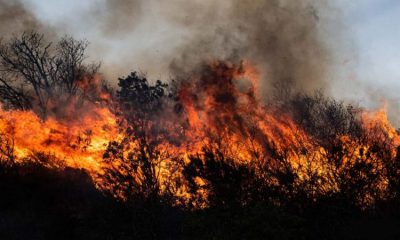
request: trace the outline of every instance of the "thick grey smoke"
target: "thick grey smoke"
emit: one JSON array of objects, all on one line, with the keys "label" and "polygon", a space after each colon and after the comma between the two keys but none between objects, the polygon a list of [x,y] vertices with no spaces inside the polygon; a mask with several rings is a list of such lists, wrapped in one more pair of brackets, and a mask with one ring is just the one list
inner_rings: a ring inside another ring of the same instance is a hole
[{"label": "thick grey smoke", "polygon": [[142,9],[143,1],[139,0],[106,0],[103,4],[96,6],[94,13],[95,18],[100,29],[104,35],[108,36],[112,36],[119,37],[129,35],[135,26],[140,22],[140,18],[143,13]]},{"label": "thick grey smoke", "polygon": [[35,15],[26,8],[21,2],[17,0],[13,1],[7,0],[0,0],[0,22],[1,20],[0,29],[0,33],[3,37],[8,36],[12,34],[16,34],[22,31],[27,30],[39,29],[42,25],[37,19]]},{"label": "thick grey smoke", "polygon": [[[213,59],[223,59],[234,62],[242,60],[248,60],[254,63],[262,71],[264,80],[264,88],[270,89],[272,86],[286,88],[290,86],[305,91],[326,87],[325,74],[329,65],[330,54],[319,31],[319,10],[328,6],[322,1],[258,0],[233,0],[218,4],[201,5],[179,10],[175,9],[171,14],[173,19],[184,27],[190,28],[191,34],[186,41],[177,51],[171,67],[175,73],[186,73],[201,61]],[[186,12],[186,16],[177,16],[173,12]]]},{"label": "thick grey smoke", "polygon": [[48,41],[57,41],[57,36],[61,31],[46,23],[40,20],[33,10],[31,5],[27,4],[27,2],[23,0],[0,0],[0,37],[1,39],[19,36],[24,32],[30,32],[34,31],[40,33],[44,35]]}]

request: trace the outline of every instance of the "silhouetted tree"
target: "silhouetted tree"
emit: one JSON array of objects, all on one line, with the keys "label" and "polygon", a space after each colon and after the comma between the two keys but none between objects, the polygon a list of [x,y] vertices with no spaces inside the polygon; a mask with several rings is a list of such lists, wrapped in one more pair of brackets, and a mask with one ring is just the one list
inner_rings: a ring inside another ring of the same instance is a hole
[{"label": "silhouetted tree", "polygon": [[188,183],[189,190],[193,197],[190,204],[195,207],[201,206],[205,204],[210,207],[217,207],[224,208],[239,207],[251,204],[260,199],[259,194],[263,194],[260,183],[256,177],[255,169],[244,163],[239,163],[234,159],[227,158],[219,149],[203,148],[202,152],[189,157],[190,161],[183,170],[183,174]]},{"label": "silhouetted tree", "polygon": [[44,41],[44,36],[34,32],[28,33],[24,33],[21,37],[12,39],[7,42],[3,41],[0,45],[0,94],[1,100],[7,108],[28,109],[32,109],[37,110],[41,117],[45,118],[47,114],[49,103],[62,95],[68,97],[79,94],[81,84],[84,84],[84,77],[91,79],[99,68],[99,64],[85,64],[85,51],[88,44],[86,41],[79,41],[69,37],[62,38],[55,46],[50,42]]},{"label": "silhouetted tree", "polygon": [[[175,117],[173,95],[170,91],[167,84],[158,81],[152,86],[146,78],[140,76],[135,72],[125,78],[119,78],[119,85],[120,88],[117,93],[122,130],[124,137],[123,141],[110,143],[106,152],[104,158],[114,162],[116,160],[124,163],[115,171],[111,170],[109,177],[112,178],[116,177],[125,183],[121,185],[126,190],[120,190],[128,194],[138,194],[146,198],[153,199],[157,198],[161,194],[167,194],[170,189],[167,187],[174,187],[173,180],[173,176],[179,167],[177,156],[174,156],[169,146],[176,144],[173,139],[180,139],[179,134],[179,126],[178,122],[174,121]],[[165,188],[161,192],[161,180]],[[124,176],[116,176],[122,172]]]},{"label": "silhouetted tree", "polygon": [[5,135],[1,133],[0,134],[0,164],[4,166],[12,166],[16,163],[16,159],[14,145],[14,139],[12,138],[10,138]]},{"label": "silhouetted tree", "polygon": [[396,150],[396,157],[386,162],[386,164],[385,168],[387,169],[388,181],[388,198],[395,202],[397,202],[396,204],[400,202],[400,146],[398,146]]},{"label": "silhouetted tree", "polygon": [[322,146],[329,148],[335,137],[339,136],[348,135],[360,138],[362,131],[360,116],[361,109],[356,108],[351,105],[346,105],[342,102],[324,96],[322,92],[318,91],[314,95],[298,94],[287,100],[286,104],[283,106],[288,112],[292,114],[294,120],[308,133],[315,137]]}]

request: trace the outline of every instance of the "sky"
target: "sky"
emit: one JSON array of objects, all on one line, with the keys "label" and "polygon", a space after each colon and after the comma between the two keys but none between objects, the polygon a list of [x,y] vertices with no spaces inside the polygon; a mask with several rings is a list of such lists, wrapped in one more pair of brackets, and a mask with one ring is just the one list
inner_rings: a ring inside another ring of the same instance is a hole
[{"label": "sky", "polygon": [[350,4],[349,1],[342,1],[341,6],[345,7],[349,7],[345,12],[346,21],[351,31],[353,39],[357,48],[359,68],[357,72],[359,77],[375,83],[379,86],[385,86],[389,85],[398,88],[400,84],[400,30],[400,1],[392,0],[353,0]]},{"label": "sky", "polygon": [[[388,104],[391,109],[390,114],[391,120],[398,126],[400,122],[399,117],[400,109],[399,105],[400,101],[400,24],[400,1],[394,0],[337,0],[343,12],[344,20],[347,30],[348,38],[352,48],[354,48],[353,64],[347,70],[350,72],[349,77],[346,81],[356,81],[356,85],[348,85],[356,89],[342,90],[347,93],[347,97],[355,99],[363,105],[378,107],[383,104]],[[361,92],[361,96],[351,96],[352,90],[357,90]]]},{"label": "sky", "polygon": [[[331,44],[337,49],[336,53],[337,61],[333,68],[331,93],[335,96],[358,103],[362,106],[379,107],[385,101],[392,107],[391,117],[396,123],[400,123],[397,116],[400,111],[400,96],[397,92],[400,88],[400,1],[394,0],[332,0],[340,13],[340,19],[336,27],[334,18],[332,24],[333,28],[337,27],[340,34],[340,46],[335,45],[336,38],[332,38]],[[156,19],[137,26],[132,25],[133,34],[127,35],[127,39],[116,38],[98,39],[100,32],[92,27],[94,21],[90,14],[97,14],[97,11],[90,11],[94,4],[100,5],[105,0],[24,0],[26,4],[30,5],[40,19],[53,25],[58,28],[63,27],[65,31],[77,37],[87,39],[95,44],[91,46],[91,51],[95,53],[101,51],[104,58],[113,63],[112,67],[116,72],[129,71],[125,69],[120,69],[118,59],[130,59],[135,67],[151,73],[158,77],[164,77],[166,67],[157,59],[162,53],[179,45],[179,38],[184,38],[186,34],[178,29],[172,29],[167,22],[152,17],[159,14],[149,8],[145,17]],[[128,40],[138,46],[130,52],[124,51],[124,45]],[[140,60],[143,55],[149,56],[144,60]],[[151,4],[147,5],[151,9]],[[153,59],[150,63],[148,59]]]}]

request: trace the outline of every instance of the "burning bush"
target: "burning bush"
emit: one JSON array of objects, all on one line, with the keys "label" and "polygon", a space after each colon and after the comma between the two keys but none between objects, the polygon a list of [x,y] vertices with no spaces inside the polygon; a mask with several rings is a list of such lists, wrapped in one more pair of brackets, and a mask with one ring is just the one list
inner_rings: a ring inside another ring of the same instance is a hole
[{"label": "burning bush", "polygon": [[314,95],[290,94],[278,102],[265,103],[259,88],[260,77],[255,67],[248,61],[237,62],[215,61],[196,66],[188,77],[167,83],[160,81],[152,82],[135,72],[119,80],[118,89],[114,94],[96,74],[98,66],[84,64],[84,53],[86,42],[64,37],[54,49],[39,34],[31,33],[3,44],[0,53],[2,72],[0,92],[4,106],[0,113],[0,156],[3,163],[19,164],[29,162],[38,162],[47,167],[61,169],[66,167],[81,168],[87,171],[100,189],[126,201],[139,198],[189,208],[247,206],[264,203],[296,209],[301,209],[327,199],[345,202],[357,208],[368,208],[388,199],[398,201],[399,184],[398,155],[399,135],[388,121],[384,111],[372,113],[326,97],[320,92]]}]

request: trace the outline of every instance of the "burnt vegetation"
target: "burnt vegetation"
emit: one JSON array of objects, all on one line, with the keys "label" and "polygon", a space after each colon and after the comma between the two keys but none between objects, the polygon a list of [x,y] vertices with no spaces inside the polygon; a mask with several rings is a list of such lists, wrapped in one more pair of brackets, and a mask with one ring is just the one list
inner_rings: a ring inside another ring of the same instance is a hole
[{"label": "burnt vegetation", "polygon": [[[235,86],[231,79],[237,72],[231,64],[217,63],[217,71],[207,66],[200,69],[204,74],[196,81],[150,82],[145,76],[135,72],[119,79],[117,89],[114,93],[105,83],[92,82],[100,65],[85,63],[87,42],[64,37],[56,44],[46,42],[41,34],[26,33],[0,45],[0,99],[5,109],[32,110],[43,119],[50,115],[59,115],[58,106],[73,100],[76,107],[84,106],[85,100],[94,104],[103,104],[99,93],[109,92],[113,103],[108,105],[118,117],[122,140],[109,142],[103,156],[104,162],[110,163],[101,177],[108,188],[100,190],[86,171],[66,167],[49,153],[32,152],[30,161],[17,162],[15,158],[13,140],[0,136],[0,239],[320,239],[392,239],[400,237],[398,226],[400,222],[400,150],[380,126],[364,129],[359,108],[328,98],[320,92],[310,95],[290,93],[273,105],[274,113],[290,116],[299,127],[304,130],[317,146],[324,147],[325,173],[315,170],[311,146],[296,147],[296,154],[307,157],[303,168],[291,164],[289,156],[293,151],[292,146],[282,149],[268,139],[250,118],[258,112],[252,109],[241,110],[239,95],[251,103],[256,101],[253,91],[233,92]],[[186,158],[171,150],[185,143],[189,129],[189,112],[183,105],[184,101],[190,101],[194,109],[201,110],[207,118],[202,122],[208,139],[196,152],[191,151]],[[226,138],[232,132],[248,140],[240,144],[251,150],[245,162],[235,157]],[[205,110],[204,95],[214,108]],[[263,147],[252,149],[251,142]],[[216,128],[206,128],[212,123]]]}]

